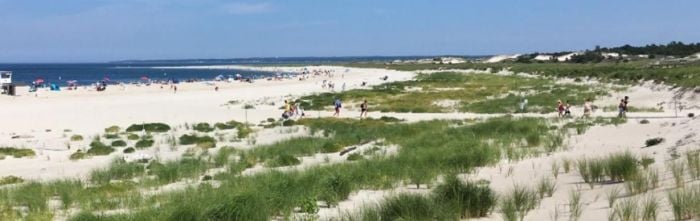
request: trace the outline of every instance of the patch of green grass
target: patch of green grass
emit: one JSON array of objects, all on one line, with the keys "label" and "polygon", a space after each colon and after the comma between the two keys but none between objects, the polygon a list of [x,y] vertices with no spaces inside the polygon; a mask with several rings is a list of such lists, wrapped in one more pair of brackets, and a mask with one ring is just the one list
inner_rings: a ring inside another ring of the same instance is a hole
[{"label": "patch of green grass", "polygon": [[500,208],[503,215],[503,219],[508,221],[519,220],[523,220],[527,213],[536,207],[539,202],[536,191],[523,186],[516,185],[512,190],[501,197],[500,204]]},{"label": "patch of green grass", "polygon": [[111,145],[113,147],[123,147],[127,145],[127,143],[125,141],[121,140],[116,140],[112,142]]},{"label": "patch of green grass", "polygon": [[216,139],[212,137],[208,136],[199,136],[195,134],[185,134],[179,137],[179,143],[182,145],[190,145],[195,144],[197,145],[207,143],[216,144]]},{"label": "patch of green grass", "polygon": [[537,184],[537,191],[539,195],[540,199],[544,198],[545,196],[550,197],[552,196],[556,188],[556,184],[555,181],[549,178],[545,178],[543,177]]},{"label": "patch of green grass", "polygon": [[30,157],[32,157],[36,155],[34,151],[30,149],[23,149],[11,147],[4,147],[0,148],[0,155],[11,156],[15,158]]},{"label": "patch of green grass", "polygon": [[118,126],[114,125],[104,129],[105,133],[110,133],[115,134],[119,132],[120,132],[121,128]]},{"label": "patch of green grass", "polygon": [[590,86],[558,84],[549,79],[481,74],[466,74],[450,72],[442,72],[430,74],[421,74],[411,81],[386,83],[369,89],[359,89],[351,90],[340,93],[325,93],[303,97],[302,106],[308,110],[321,110],[331,105],[334,98],[339,98],[346,103],[358,103],[365,99],[371,102],[373,109],[383,112],[408,112],[421,113],[450,112],[454,111],[452,107],[442,107],[434,101],[447,100],[460,101],[457,110],[462,111],[482,113],[510,113],[519,112],[518,105],[523,99],[529,100],[525,112],[552,112],[557,99],[569,100],[572,105],[580,105],[586,97],[593,99],[600,95],[608,94],[603,90],[592,90]]},{"label": "patch of green grass", "polygon": [[78,151],[74,153],[69,156],[69,159],[74,161],[77,160],[88,158],[90,156],[87,153],[83,152],[80,150],[78,150]]},{"label": "patch of green grass", "polygon": [[459,214],[459,217],[454,218],[462,219],[487,216],[495,206],[497,202],[495,193],[486,185],[481,185],[471,182],[462,182],[454,175],[450,175],[446,177],[444,182],[434,188],[432,195],[436,204],[447,209],[451,210],[451,214]]},{"label": "patch of green grass", "polygon": [[90,174],[90,181],[94,183],[103,184],[108,183],[113,180],[120,180],[129,179],[145,174],[145,169],[143,164],[135,163],[127,163],[122,160],[114,160],[107,168],[94,170]]},{"label": "patch of green grass", "polygon": [[300,160],[293,156],[285,154],[282,154],[267,161],[266,161],[265,165],[268,167],[274,167],[291,166],[300,164],[301,162]]},{"label": "patch of green grass", "polygon": [[0,179],[0,186],[12,184],[20,183],[24,182],[24,179],[21,178],[16,176],[6,176],[1,178]]},{"label": "patch of green grass", "polygon": [[84,139],[82,135],[75,134],[71,136],[70,139],[72,141],[82,141]]},{"label": "patch of green grass", "polygon": [[637,158],[629,152],[611,154],[606,157],[595,159],[582,159],[578,161],[578,169],[582,179],[592,187],[594,183],[599,183],[608,181],[613,182],[621,182],[633,179],[638,175],[639,171]]},{"label": "patch of green grass", "polygon": [[192,129],[199,132],[205,133],[209,132],[214,131],[214,128],[209,125],[211,124],[205,123],[197,123],[192,126]]},{"label": "patch of green grass", "polygon": [[93,140],[90,144],[91,149],[88,149],[87,154],[95,156],[105,155],[109,155],[111,153],[115,151],[113,148],[103,143],[96,139],[97,140]]},{"label": "patch of green grass", "polygon": [[132,147],[127,147],[129,148],[125,148],[123,151],[123,153],[127,153],[126,154],[130,153],[134,153],[135,151],[136,150]]},{"label": "patch of green grass", "polygon": [[130,132],[127,136],[127,139],[130,140],[139,140],[140,136],[139,138],[139,135],[131,133]]},{"label": "patch of green grass", "polygon": [[659,137],[655,138],[647,139],[645,142],[646,147],[649,147],[657,145],[663,142],[665,140],[662,138],[657,138]]},{"label": "patch of green grass", "polygon": [[172,128],[168,125],[163,123],[147,123],[145,124],[133,124],[126,129],[127,132],[138,132],[142,131],[159,133],[168,131]]},{"label": "patch of green grass", "polygon": [[362,154],[356,153],[351,153],[353,154],[349,154],[347,158],[348,161],[355,161],[364,159],[364,156]]},{"label": "patch of green grass", "polygon": [[155,175],[159,182],[164,183],[171,183],[179,180],[185,178],[192,178],[196,177],[200,175],[208,168],[206,163],[203,159],[197,158],[185,158],[178,161],[172,161],[161,163],[154,161],[150,163],[147,167],[149,175]]},{"label": "patch of green grass", "polygon": [[135,148],[140,149],[148,148],[153,146],[154,142],[154,140],[148,139],[140,139],[142,140],[138,140],[134,145]]}]

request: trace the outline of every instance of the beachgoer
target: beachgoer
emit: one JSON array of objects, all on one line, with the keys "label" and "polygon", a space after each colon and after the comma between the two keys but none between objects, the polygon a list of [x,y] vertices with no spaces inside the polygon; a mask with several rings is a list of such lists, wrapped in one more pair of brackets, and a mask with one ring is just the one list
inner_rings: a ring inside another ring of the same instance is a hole
[{"label": "beachgoer", "polygon": [[521,113],[525,113],[525,111],[528,101],[526,98],[523,98],[520,104],[520,111]]},{"label": "beachgoer", "polygon": [[177,86],[174,85],[173,87],[174,93],[177,93]]},{"label": "beachgoer", "polygon": [[619,104],[618,107],[619,114],[618,112],[618,117],[625,117],[626,114],[625,113],[626,106],[625,101],[624,99],[621,99]]},{"label": "beachgoer", "polygon": [[342,86],[342,91],[345,91],[346,87],[346,83],[343,83]]},{"label": "beachgoer", "polygon": [[367,117],[368,111],[368,105],[367,100],[363,100],[365,101],[360,105],[361,110],[360,119],[362,119],[364,114],[365,119]]},{"label": "beachgoer", "polygon": [[591,99],[589,97],[584,103],[584,117],[590,117],[592,109]]},{"label": "beachgoer", "polygon": [[558,100],[557,103],[557,107],[558,115],[559,117],[563,117],[564,111],[565,110],[564,105],[561,100]]},{"label": "beachgoer", "polygon": [[336,117],[338,117],[340,114],[340,109],[342,106],[341,100],[338,98],[336,98],[334,104],[335,108],[335,112],[333,116]]},{"label": "beachgoer", "polygon": [[218,93],[219,87],[217,86],[215,86],[215,91],[217,91]]},{"label": "beachgoer", "polygon": [[570,110],[571,106],[568,100],[567,100],[565,105],[564,116],[569,117],[571,116],[571,112]]}]

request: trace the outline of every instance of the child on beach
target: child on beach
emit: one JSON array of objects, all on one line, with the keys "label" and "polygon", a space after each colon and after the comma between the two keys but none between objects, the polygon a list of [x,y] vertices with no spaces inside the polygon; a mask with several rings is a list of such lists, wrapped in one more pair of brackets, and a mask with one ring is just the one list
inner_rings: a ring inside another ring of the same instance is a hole
[{"label": "child on beach", "polygon": [[567,100],[565,105],[564,116],[569,117],[571,116],[571,112],[570,110],[571,106],[568,100]]},{"label": "child on beach", "polygon": [[565,108],[564,109],[564,105],[561,100],[558,100],[557,103],[557,107],[558,115],[559,117],[563,117]]},{"label": "child on beach", "polygon": [[590,117],[592,109],[591,99],[589,98],[588,97],[584,103],[584,112],[583,117],[587,118]]}]

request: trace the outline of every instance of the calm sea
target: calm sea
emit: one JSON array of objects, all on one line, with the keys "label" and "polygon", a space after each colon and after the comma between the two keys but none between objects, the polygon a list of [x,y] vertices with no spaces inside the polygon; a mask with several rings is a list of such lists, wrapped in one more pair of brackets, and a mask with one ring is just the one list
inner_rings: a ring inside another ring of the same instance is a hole
[{"label": "calm sea", "polygon": [[77,81],[79,85],[91,84],[106,78],[113,82],[138,82],[143,76],[153,80],[168,80],[175,79],[181,81],[192,79],[201,79],[210,80],[219,75],[225,76],[239,74],[247,78],[263,77],[276,74],[277,73],[243,70],[175,69],[158,69],[153,67],[202,65],[273,65],[296,64],[328,64],[349,62],[390,61],[398,59],[412,59],[429,58],[418,56],[409,57],[331,57],[325,58],[321,57],[299,58],[263,58],[229,59],[185,60],[139,61],[127,61],[104,63],[44,64],[0,64],[0,71],[13,71],[13,83],[21,85],[29,84],[37,79],[42,79],[47,83],[53,83],[65,86],[67,81]]}]

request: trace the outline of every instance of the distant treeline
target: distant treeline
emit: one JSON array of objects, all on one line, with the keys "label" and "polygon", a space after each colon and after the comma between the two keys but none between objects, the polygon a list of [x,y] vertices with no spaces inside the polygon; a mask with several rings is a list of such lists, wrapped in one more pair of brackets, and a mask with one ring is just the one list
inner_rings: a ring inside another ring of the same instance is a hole
[{"label": "distant treeline", "polygon": [[675,56],[684,57],[700,52],[700,43],[694,43],[686,44],[682,42],[678,41],[673,41],[665,45],[661,44],[662,45],[651,44],[643,46],[634,46],[626,45],[618,47],[607,48],[596,47],[594,51],[599,52],[614,52],[623,54],[634,55],[652,55]]}]

